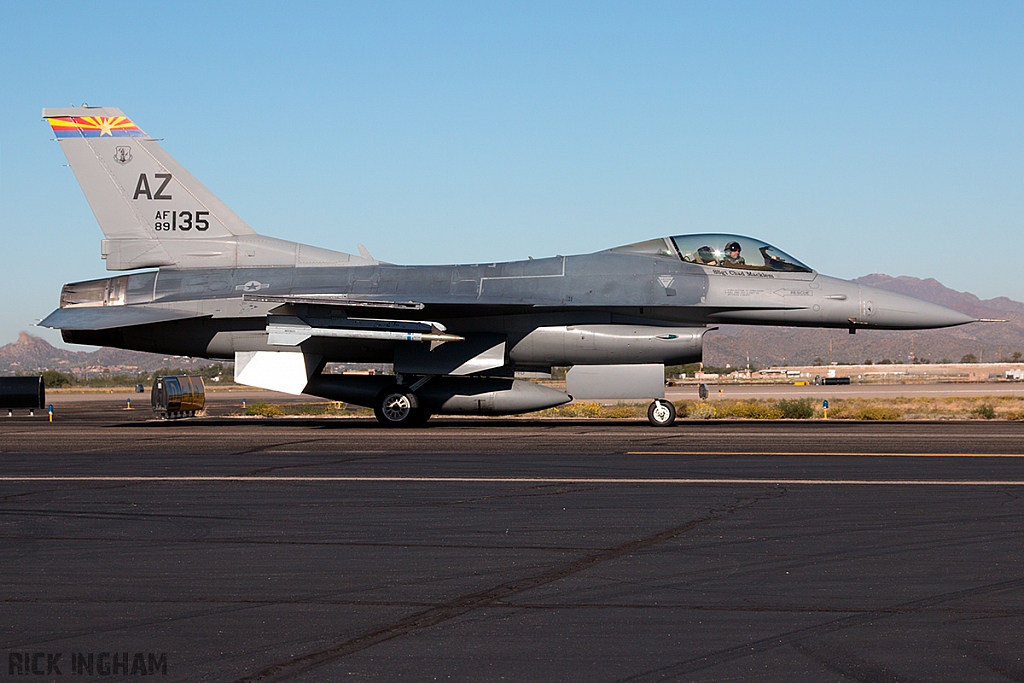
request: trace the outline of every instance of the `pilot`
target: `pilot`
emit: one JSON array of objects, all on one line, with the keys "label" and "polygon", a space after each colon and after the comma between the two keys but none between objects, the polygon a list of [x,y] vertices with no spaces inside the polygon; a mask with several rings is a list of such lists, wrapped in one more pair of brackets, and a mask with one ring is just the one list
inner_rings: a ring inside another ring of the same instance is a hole
[{"label": "pilot", "polygon": [[707,265],[718,265],[718,261],[711,247],[709,246],[702,246],[697,251],[697,262]]},{"label": "pilot", "polygon": [[722,260],[722,265],[745,265],[744,257],[740,256],[741,248],[739,243],[735,241],[731,241],[724,248],[725,255]]},{"label": "pilot", "polygon": [[768,246],[764,246],[759,249],[761,253],[766,267],[771,270],[777,270],[779,271],[790,270],[789,265],[782,258],[777,255],[768,252],[772,248]]}]

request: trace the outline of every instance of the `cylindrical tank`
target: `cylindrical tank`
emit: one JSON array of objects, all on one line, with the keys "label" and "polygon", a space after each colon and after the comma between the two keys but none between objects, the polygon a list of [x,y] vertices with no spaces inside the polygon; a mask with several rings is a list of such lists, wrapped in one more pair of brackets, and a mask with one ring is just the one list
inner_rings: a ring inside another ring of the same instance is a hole
[{"label": "cylindrical tank", "polygon": [[26,408],[30,409],[41,408],[45,407],[45,390],[43,378],[39,376],[32,376],[28,377],[0,377],[0,408],[12,409],[17,408]]},{"label": "cylindrical tank", "polygon": [[509,358],[514,364],[543,366],[574,365],[646,364],[661,363],[669,365],[701,361],[703,336],[708,330],[704,327],[663,327],[646,325],[604,324],[577,325],[540,327],[529,333],[509,350]]},{"label": "cylindrical tank", "polygon": [[[414,392],[420,407],[432,413],[451,414],[507,415],[533,411],[564,404],[571,400],[571,396],[552,388],[509,378],[448,377],[435,377]],[[372,376],[320,374],[313,376],[303,392],[308,394],[374,408],[377,395],[384,389],[395,384],[394,376]]]},{"label": "cylindrical tank", "polygon": [[205,387],[201,376],[157,376],[154,381],[151,397],[154,412],[166,419],[192,416],[205,408]]}]

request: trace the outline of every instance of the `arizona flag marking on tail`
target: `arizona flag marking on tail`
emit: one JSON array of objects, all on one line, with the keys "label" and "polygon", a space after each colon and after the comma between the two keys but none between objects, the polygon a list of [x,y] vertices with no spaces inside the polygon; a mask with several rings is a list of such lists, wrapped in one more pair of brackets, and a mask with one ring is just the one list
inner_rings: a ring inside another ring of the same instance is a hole
[{"label": "arizona flag marking on tail", "polygon": [[114,137],[145,137],[145,133],[125,116],[105,117],[88,116],[86,117],[69,117],[49,118],[48,120],[57,138],[76,137],[94,138],[107,136]]}]

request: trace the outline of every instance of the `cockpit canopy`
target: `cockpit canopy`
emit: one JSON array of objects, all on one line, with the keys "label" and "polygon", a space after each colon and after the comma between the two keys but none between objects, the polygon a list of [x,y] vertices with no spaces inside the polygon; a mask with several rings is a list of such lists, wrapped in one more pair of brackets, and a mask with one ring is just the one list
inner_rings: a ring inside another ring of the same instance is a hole
[{"label": "cockpit canopy", "polygon": [[701,265],[737,269],[782,272],[813,272],[810,268],[786,253],[762,241],[744,236],[725,234],[697,234],[661,238],[615,248],[610,251],[675,257],[687,262]]}]

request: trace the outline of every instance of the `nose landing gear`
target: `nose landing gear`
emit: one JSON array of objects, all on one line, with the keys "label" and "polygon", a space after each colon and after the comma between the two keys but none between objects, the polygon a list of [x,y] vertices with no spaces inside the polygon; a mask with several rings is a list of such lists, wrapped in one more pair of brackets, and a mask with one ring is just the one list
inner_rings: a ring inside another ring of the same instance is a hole
[{"label": "nose landing gear", "polygon": [[668,427],[675,423],[676,415],[676,411],[674,405],[670,401],[663,399],[655,399],[650,405],[647,412],[649,422],[652,426],[661,427]]}]

